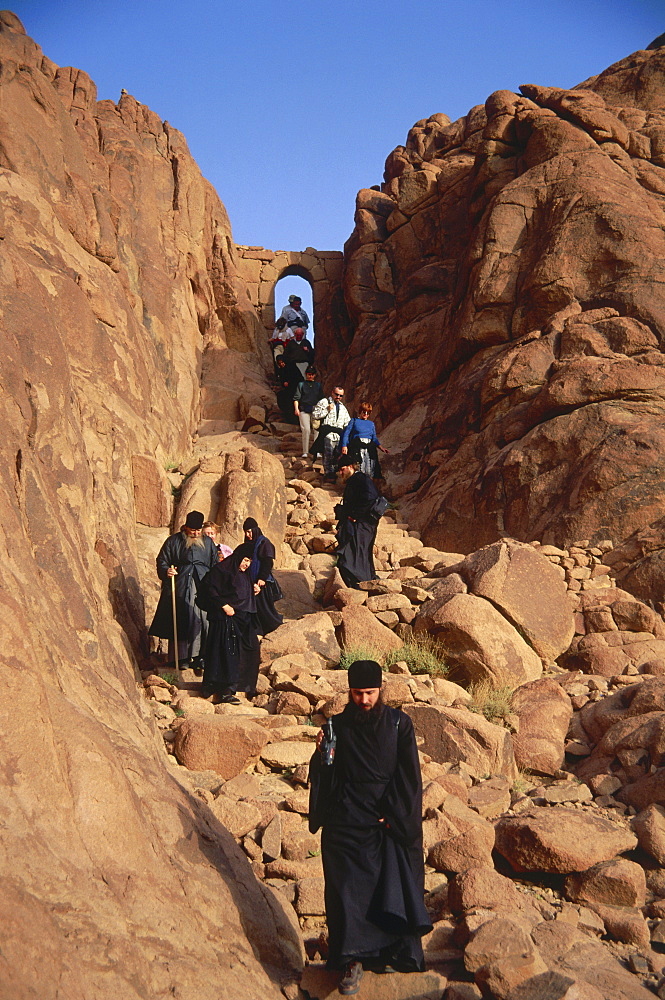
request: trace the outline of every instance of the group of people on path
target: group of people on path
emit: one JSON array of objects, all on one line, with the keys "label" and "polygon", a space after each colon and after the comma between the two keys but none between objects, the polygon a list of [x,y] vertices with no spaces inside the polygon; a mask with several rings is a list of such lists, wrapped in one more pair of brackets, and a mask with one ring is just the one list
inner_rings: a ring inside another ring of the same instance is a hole
[{"label": "group of people on path", "polygon": [[307,336],[309,317],[303,308],[301,299],[296,295],[290,295],[288,301],[276,323],[270,342],[272,350],[276,378],[294,384],[303,378],[307,367],[314,364],[314,348]]},{"label": "group of people on path", "polygon": [[168,640],[168,662],[182,667],[191,665],[196,674],[203,676],[202,689],[204,696],[216,695],[223,702],[238,704],[237,691],[244,691],[251,697],[256,691],[259,663],[259,635],[265,636],[282,624],[283,618],[275,608],[275,602],[283,596],[272,572],[275,556],[274,544],[263,534],[254,518],[248,518],[243,522],[244,541],[233,550],[214,542],[214,522],[205,522],[202,512],[190,511],[180,530],[165,540],[156,559],[157,573],[162,583],[161,595],[148,634]]},{"label": "group of people on path", "polygon": [[[374,423],[371,419],[372,405],[367,399],[360,403],[356,416],[352,418],[344,403],[344,388],[335,386],[329,395],[325,394],[314,363],[314,348],[306,336],[309,320],[299,297],[292,294],[279,319],[271,341],[275,363],[278,405],[285,419],[290,422],[298,421],[301,430],[302,458],[322,456],[325,479],[335,481],[339,456],[351,454],[358,461],[362,472],[374,479],[381,479],[381,470],[378,451],[388,452],[380,444]],[[314,429],[318,432],[310,449]]]},{"label": "group of people on path", "polygon": [[[325,882],[325,906],[328,931],[328,968],[342,970],[337,992],[344,996],[357,995],[365,968],[380,973],[421,971],[425,968],[421,938],[433,928],[424,903],[424,871],[422,841],[422,780],[413,723],[408,715],[382,702],[383,673],[379,662],[363,659],[350,665],[348,703],[342,713],[332,716],[319,733],[310,766],[310,832],[322,830],[321,849]],[[233,550],[219,542],[219,528],[199,511],[191,511],[180,531],[166,539],[156,560],[163,591],[149,633],[169,640],[169,662],[177,658],[202,675],[201,695],[238,705],[237,691],[255,696],[260,660],[259,638],[276,629],[283,621],[274,604],[283,596],[272,574],[276,550],[252,517],[243,523],[244,541]],[[363,401],[352,419],[344,403],[344,388],[337,386],[326,396],[310,359],[299,358],[295,347],[284,360],[290,342],[301,348],[309,320],[294,296],[282,314],[282,349],[274,356],[277,370],[290,365],[298,371],[288,388],[288,404],[301,427],[303,457],[322,455],[325,478],[334,483],[338,474],[345,490],[337,507],[337,567],[347,588],[375,578],[373,551],[379,521],[388,504],[373,481],[382,475],[377,451],[387,452],[378,439],[369,401]],[[313,430],[319,431],[310,448]]]}]

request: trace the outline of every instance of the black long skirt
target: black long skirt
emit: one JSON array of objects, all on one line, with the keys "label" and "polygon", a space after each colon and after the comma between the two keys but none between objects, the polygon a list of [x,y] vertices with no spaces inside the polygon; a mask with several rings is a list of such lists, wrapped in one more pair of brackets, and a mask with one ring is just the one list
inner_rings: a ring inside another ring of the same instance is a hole
[{"label": "black long skirt", "polygon": [[258,625],[255,614],[249,612],[237,611],[234,615],[209,620],[209,630],[205,653],[205,667],[202,685],[202,694],[206,697],[213,694],[225,695],[232,694],[238,691],[255,692],[259,668],[260,650],[257,633]]},{"label": "black long skirt", "polygon": [[375,579],[375,571],[373,559],[373,548],[378,524],[359,521],[350,521],[344,517],[338,522],[337,535],[337,567],[347,587],[356,588],[359,582]]},{"label": "black long skirt", "polygon": [[276,610],[274,602],[269,592],[267,592],[270,585],[266,584],[260,591],[256,598],[256,612],[258,623],[258,633],[264,636],[278,628],[283,622],[283,616]]},{"label": "black long skirt", "polygon": [[[325,824],[322,833],[322,856],[325,879],[325,902],[329,941],[328,968],[341,968],[351,959],[362,959],[367,965],[388,963],[402,971],[422,971],[424,964],[421,935],[431,930],[431,923],[424,907],[422,891],[412,870],[413,859],[409,859],[410,852],[393,842],[377,822],[365,827]],[[422,866],[422,855],[414,860]]]}]

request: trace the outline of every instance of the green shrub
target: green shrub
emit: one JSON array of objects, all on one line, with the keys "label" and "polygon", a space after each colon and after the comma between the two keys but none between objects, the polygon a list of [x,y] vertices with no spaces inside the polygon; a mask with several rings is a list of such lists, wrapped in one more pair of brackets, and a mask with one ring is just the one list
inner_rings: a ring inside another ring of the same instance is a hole
[{"label": "green shrub", "polygon": [[534,787],[534,782],[530,778],[530,774],[527,770],[518,769],[518,776],[513,782],[511,786],[511,793],[516,797],[521,797],[526,795],[528,791]]},{"label": "green shrub", "polygon": [[348,670],[351,664],[358,660],[374,660],[381,663],[382,659],[382,655],[379,649],[370,643],[365,645],[359,644],[342,650],[338,666],[338,669]]},{"label": "green shrub", "polygon": [[427,633],[415,633],[412,639],[405,641],[403,646],[397,650],[391,651],[384,656],[384,666],[388,667],[393,664],[400,661],[406,662],[412,674],[428,674],[434,677],[441,677],[447,675],[448,669],[442,646]]},{"label": "green shrub", "polygon": [[514,689],[508,685],[502,685],[494,686],[489,680],[483,680],[470,685],[468,689],[471,699],[468,705],[468,709],[482,715],[490,722],[498,722],[507,726],[506,719],[512,714],[511,705],[511,697]]},{"label": "green shrub", "polygon": [[178,686],[179,682],[178,674],[172,671],[168,671],[166,672],[160,673],[161,678],[171,685]]}]

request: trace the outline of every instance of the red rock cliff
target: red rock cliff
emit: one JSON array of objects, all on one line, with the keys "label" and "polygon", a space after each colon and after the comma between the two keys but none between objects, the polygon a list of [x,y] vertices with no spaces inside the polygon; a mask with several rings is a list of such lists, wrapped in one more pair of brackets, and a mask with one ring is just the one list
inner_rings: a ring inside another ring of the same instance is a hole
[{"label": "red rock cliff", "polygon": [[[0,306],[4,341],[0,361],[2,560],[2,863],[0,993],[3,997],[78,1000],[115,996],[126,1000],[162,996],[281,996],[276,978],[298,962],[300,946],[280,904],[255,879],[243,854],[209,811],[168,773],[156,733],[138,695],[129,643],[139,606],[135,552],[131,455],[155,454],[159,461],[186,456],[199,414],[202,359],[211,352],[218,385],[229,370],[236,394],[262,371],[254,350],[256,323],[234,269],[230,231],[225,209],[193,163],[182,136],[130,97],[96,103],[93,82],[81,71],[56,68],[24,33],[14,14],[0,14]],[[109,594],[125,595],[125,606],[114,608]]]},{"label": "red rock cliff", "polygon": [[384,441],[396,454],[385,462],[395,494],[404,496],[410,519],[430,545],[467,552],[502,535],[568,544],[578,539],[609,537],[617,542],[665,514],[665,281],[665,47],[639,51],[573,91],[526,85],[520,94],[500,90],[455,123],[439,114],[418,122],[387,159],[384,185],[358,194],[354,231],[346,246],[345,295],[356,329],[350,342],[328,345],[332,363],[357,399],[366,396],[378,406]]}]

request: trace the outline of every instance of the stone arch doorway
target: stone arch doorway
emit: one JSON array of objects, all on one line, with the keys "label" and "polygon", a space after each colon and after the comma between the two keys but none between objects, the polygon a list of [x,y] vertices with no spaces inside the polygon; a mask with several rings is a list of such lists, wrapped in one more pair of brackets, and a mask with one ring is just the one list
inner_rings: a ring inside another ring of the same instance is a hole
[{"label": "stone arch doorway", "polygon": [[301,297],[303,307],[310,319],[310,324],[308,330],[308,338],[313,339],[315,332],[313,317],[313,292],[311,279],[303,274],[294,272],[287,268],[287,273],[281,274],[277,280],[273,289],[274,307],[274,314],[277,320],[283,307],[287,305],[289,296],[295,294]]},{"label": "stone arch doorway", "polygon": [[[302,251],[274,251],[260,247],[239,245],[236,247],[238,271],[247,284],[250,299],[265,330],[267,340],[272,334],[275,322],[275,286],[281,278],[291,275],[303,278],[311,285],[313,305],[312,325],[316,332],[317,344],[328,352],[328,345],[349,342],[350,322],[344,303],[342,287],[343,265],[343,254],[339,251],[319,251],[309,247]],[[317,356],[317,366],[324,366],[324,355],[320,350]]]}]

